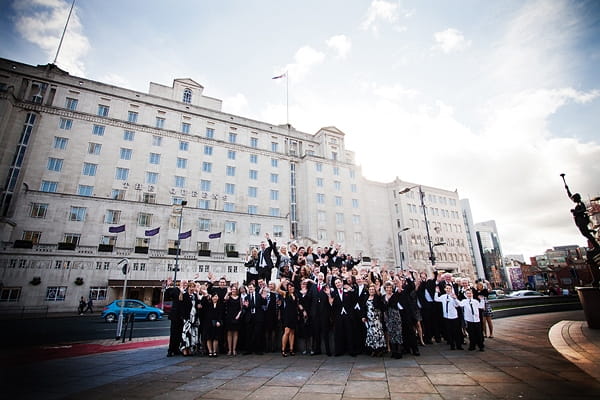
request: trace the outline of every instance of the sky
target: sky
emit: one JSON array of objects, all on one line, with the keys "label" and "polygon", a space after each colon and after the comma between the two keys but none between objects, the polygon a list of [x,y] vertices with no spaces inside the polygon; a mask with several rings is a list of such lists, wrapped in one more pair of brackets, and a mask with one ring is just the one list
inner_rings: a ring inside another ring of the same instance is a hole
[{"label": "sky", "polygon": [[[353,150],[366,178],[382,182],[402,180],[454,191],[469,199],[475,222],[496,220],[503,253],[535,256],[556,245],[586,245],[571,218],[572,202],[567,198],[559,173],[565,173],[568,185],[586,200],[600,196],[600,2],[559,0],[460,0],[454,1],[412,0],[228,0],[218,1],[200,0],[77,0],[57,63],[71,74],[147,93],[150,81],[170,86],[175,78],[191,78],[205,87],[204,95],[223,99],[223,111],[274,124],[286,124],[286,79],[271,80],[275,76],[288,72],[289,123],[297,129],[311,134],[326,126],[334,126],[345,133],[346,149]],[[0,57],[35,65],[53,62],[71,0],[0,0]]]}]

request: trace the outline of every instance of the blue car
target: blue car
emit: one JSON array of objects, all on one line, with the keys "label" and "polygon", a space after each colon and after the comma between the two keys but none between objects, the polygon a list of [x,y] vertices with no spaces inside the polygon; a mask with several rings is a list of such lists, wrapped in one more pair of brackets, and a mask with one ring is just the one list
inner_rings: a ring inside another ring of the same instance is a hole
[{"label": "blue car", "polygon": [[[131,313],[133,313],[135,320],[145,320],[154,321],[158,319],[162,319],[164,313],[161,309],[147,305],[139,300],[126,299],[124,304],[123,313],[125,315]],[[121,310],[121,305],[124,300],[115,300],[104,307],[101,316],[107,322],[112,322],[116,321]]]}]

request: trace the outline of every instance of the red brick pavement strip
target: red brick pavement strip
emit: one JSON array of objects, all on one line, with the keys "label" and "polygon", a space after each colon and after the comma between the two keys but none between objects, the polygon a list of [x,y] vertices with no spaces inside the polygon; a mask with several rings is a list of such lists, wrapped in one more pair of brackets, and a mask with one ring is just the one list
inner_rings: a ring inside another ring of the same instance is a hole
[{"label": "red brick pavement strip", "polygon": [[168,345],[169,339],[155,339],[143,341],[129,342],[113,344],[87,343],[78,343],[60,344],[44,346],[39,346],[23,348],[15,348],[9,351],[4,352],[0,357],[0,362],[4,364],[6,362],[21,365],[56,359],[75,357],[110,352],[162,346]]}]

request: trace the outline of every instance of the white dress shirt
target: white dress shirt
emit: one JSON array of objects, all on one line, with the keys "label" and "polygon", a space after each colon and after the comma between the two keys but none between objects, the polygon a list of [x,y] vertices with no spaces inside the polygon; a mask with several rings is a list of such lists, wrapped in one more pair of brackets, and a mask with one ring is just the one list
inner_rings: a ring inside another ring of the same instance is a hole
[{"label": "white dress shirt", "polygon": [[435,295],[434,300],[438,302],[442,303],[443,313],[443,317],[449,319],[454,319],[458,318],[458,312],[456,307],[460,307],[460,302],[455,298],[453,298],[447,294],[439,295],[436,291]]},{"label": "white dress shirt", "polygon": [[460,300],[460,304],[463,308],[464,312],[464,321],[469,322],[475,323],[480,322],[479,309],[484,309],[484,303],[477,300],[473,298],[468,300],[468,298],[461,301]]}]

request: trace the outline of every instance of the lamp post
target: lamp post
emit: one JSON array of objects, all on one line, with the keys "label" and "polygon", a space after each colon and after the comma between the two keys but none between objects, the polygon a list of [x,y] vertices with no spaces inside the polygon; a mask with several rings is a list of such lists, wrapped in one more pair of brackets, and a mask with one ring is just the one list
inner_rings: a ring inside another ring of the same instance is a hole
[{"label": "lamp post", "polygon": [[175,264],[174,273],[174,277],[173,281],[174,285],[176,285],[177,277],[177,273],[179,269],[179,264],[180,242],[180,238],[182,225],[183,215],[183,210],[186,205],[187,205],[187,201],[182,199],[180,211],[180,215],[178,227],[178,233],[177,240]]},{"label": "lamp post", "polygon": [[429,250],[429,260],[431,261],[432,269],[435,265],[436,258],[433,249],[435,246],[444,245],[446,242],[433,243],[431,239],[427,214],[425,205],[424,200],[425,195],[422,189],[422,185],[417,185],[406,188],[398,192],[400,194],[404,194],[417,187],[419,190],[420,201],[424,218],[426,231],[427,239]]},{"label": "lamp post", "polygon": [[399,252],[400,268],[402,271],[404,270],[403,263],[402,242],[402,233],[409,230],[410,229],[409,227],[405,227],[398,231],[398,244]]}]

